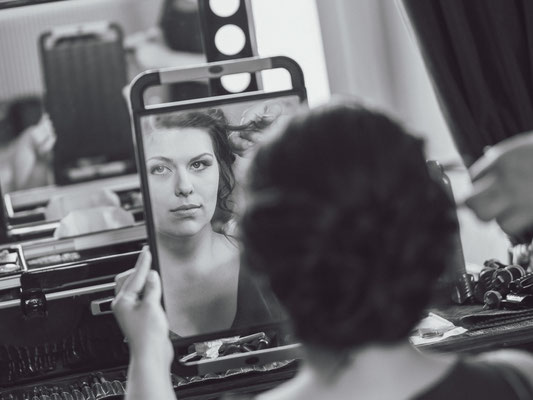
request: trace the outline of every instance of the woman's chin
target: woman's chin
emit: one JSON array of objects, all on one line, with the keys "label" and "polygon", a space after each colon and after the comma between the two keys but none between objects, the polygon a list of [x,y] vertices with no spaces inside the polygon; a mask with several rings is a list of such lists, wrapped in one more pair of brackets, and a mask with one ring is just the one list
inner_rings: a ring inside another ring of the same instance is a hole
[{"label": "woman's chin", "polygon": [[194,236],[202,231],[206,226],[211,225],[207,224],[201,224],[196,221],[183,221],[179,227],[173,227],[173,229],[165,232],[160,232],[166,236],[169,236],[177,238],[185,238]]}]

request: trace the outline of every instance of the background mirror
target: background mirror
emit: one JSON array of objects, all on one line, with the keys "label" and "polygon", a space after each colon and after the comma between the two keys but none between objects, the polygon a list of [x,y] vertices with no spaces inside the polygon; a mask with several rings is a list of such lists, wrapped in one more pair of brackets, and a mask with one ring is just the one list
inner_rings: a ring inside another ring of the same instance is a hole
[{"label": "background mirror", "polygon": [[[0,181],[6,201],[7,222],[15,227],[61,221],[73,210],[96,206],[117,207],[128,212],[141,206],[127,109],[121,90],[137,73],[150,68],[194,64],[206,61],[202,50],[197,0],[79,0],[73,1],[49,2],[19,7],[9,7],[18,2],[5,2],[0,9],[0,113]],[[173,88],[155,94],[160,101],[203,95],[206,89],[200,84]],[[126,215],[115,210],[109,229],[134,222]],[[56,236],[79,234],[63,228]],[[107,227],[89,227],[98,230]]]}]

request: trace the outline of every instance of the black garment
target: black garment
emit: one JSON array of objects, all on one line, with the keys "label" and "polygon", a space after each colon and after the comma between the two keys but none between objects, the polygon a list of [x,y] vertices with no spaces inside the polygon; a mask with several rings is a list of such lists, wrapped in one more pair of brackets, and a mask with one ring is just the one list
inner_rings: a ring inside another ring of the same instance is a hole
[{"label": "black garment", "polygon": [[275,297],[269,290],[262,288],[258,281],[255,279],[245,267],[241,266],[239,274],[236,315],[231,328],[239,328],[247,326],[279,321],[284,317],[280,304]]},{"label": "black garment", "polygon": [[[525,400],[533,398],[533,386],[519,371],[511,366],[493,363],[477,362],[460,359],[450,371],[436,384],[420,395],[416,396],[411,400],[475,400],[479,399],[486,400]],[[229,395],[223,397],[223,400],[254,400],[254,395],[241,395],[235,396]],[[357,397],[354,387],[354,398]]]},{"label": "black garment", "polygon": [[[241,266],[239,271],[236,313],[233,323],[229,329],[243,328],[254,325],[266,324],[280,321],[286,318],[284,313],[277,299],[269,290],[262,288],[260,284],[245,267]],[[181,337],[178,334],[171,332],[170,339],[177,339]]]},{"label": "black garment", "polygon": [[533,129],[533,2],[529,0],[403,0],[404,6],[418,40],[419,46],[455,142],[464,162],[468,167],[484,153],[484,148],[495,144],[511,136]]}]

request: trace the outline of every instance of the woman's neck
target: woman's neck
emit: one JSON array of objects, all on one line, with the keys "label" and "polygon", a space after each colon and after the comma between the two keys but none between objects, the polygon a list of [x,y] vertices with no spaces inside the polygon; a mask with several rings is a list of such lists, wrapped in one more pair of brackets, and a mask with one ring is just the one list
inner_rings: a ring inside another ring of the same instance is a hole
[{"label": "woman's neck", "polygon": [[208,225],[194,235],[178,237],[162,234],[158,234],[158,249],[162,257],[169,258],[182,263],[185,263],[199,259],[199,257],[204,257],[212,252],[213,244],[216,234],[212,229],[210,225]]},{"label": "woman's neck", "polygon": [[190,237],[170,239],[166,237],[158,242],[160,268],[164,300],[171,330],[182,336],[186,336],[203,332],[228,329],[234,321],[237,301],[239,265],[238,260],[238,250],[223,236],[209,229]]}]

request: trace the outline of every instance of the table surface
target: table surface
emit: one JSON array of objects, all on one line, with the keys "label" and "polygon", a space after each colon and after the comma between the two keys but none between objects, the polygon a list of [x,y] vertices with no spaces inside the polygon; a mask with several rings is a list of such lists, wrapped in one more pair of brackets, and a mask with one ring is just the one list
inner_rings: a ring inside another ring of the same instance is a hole
[{"label": "table surface", "polygon": [[437,342],[418,345],[421,350],[425,350],[441,352],[459,352],[474,353],[502,348],[533,348],[533,309],[511,311],[501,310],[483,310],[481,305],[449,305],[451,306],[431,308],[430,311],[451,321],[456,325],[466,327],[468,331],[460,335],[449,337]]}]

